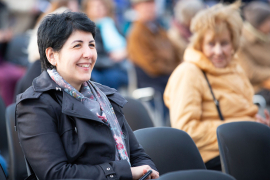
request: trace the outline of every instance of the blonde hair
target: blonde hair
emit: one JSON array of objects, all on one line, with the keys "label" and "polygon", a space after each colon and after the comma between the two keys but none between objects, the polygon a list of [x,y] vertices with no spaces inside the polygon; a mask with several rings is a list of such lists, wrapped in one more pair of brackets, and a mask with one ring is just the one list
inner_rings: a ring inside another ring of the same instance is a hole
[{"label": "blonde hair", "polygon": [[[105,8],[106,8],[107,12],[107,16],[113,18],[114,20],[114,4],[112,0],[99,0],[97,1],[101,1]],[[89,15],[87,13],[87,10],[91,2],[92,1],[96,1],[94,0],[83,0],[82,5],[82,9],[84,13],[86,13],[88,16],[91,20],[92,18],[93,17],[89,17]]]},{"label": "blonde hair", "polygon": [[192,19],[196,14],[197,12],[205,8],[203,1],[202,3],[202,0],[180,0],[182,1],[178,1],[174,9],[175,16],[176,20],[185,25],[189,25]]},{"label": "blonde hair", "polygon": [[191,31],[193,34],[192,38],[191,36],[191,41],[190,46],[194,48],[194,49],[201,50],[202,41],[205,34],[208,30],[212,30],[213,31],[215,35],[220,35],[224,30],[228,29],[230,33],[234,50],[235,52],[238,48],[241,34],[242,24],[243,26],[243,21],[240,15],[240,11],[239,8],[241,5],[241,1],[236,1],[236,2],[230,5],[218,4],[210,8],[201,11],[192,19],[191,24]]}]

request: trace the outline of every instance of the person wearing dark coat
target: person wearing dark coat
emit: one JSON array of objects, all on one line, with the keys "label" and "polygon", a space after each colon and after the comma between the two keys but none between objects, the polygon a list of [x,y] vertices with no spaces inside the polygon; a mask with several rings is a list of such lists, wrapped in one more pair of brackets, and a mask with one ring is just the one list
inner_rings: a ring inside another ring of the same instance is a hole
[{"label": "person wearing dark coat", "polygon": [[39,180],[56,179],[86,179],[103,180],[112,179],[127,180],[138,179],[144,175],[147,171],[152,170],[152,174],[147,178],[152,179],[156,179],[160,176],[155,166],[151,159],[145,152],[141,145],[137,141],[122,112],[122,108],[127,101],[114,89],[101,85],[90,80],[93,67],[97,58],[95,43],[95,24],[82,13],[68,12],[60,14],[53,14],[46,17],[42,22],[38,31],[38,43],[42,67],[43,71],[39,77],[35,78],[31,86],[24,93],[17,95],[16,106],[16,123],[18,131],[18,135],[21,146],[26,158],[34,173]]}]

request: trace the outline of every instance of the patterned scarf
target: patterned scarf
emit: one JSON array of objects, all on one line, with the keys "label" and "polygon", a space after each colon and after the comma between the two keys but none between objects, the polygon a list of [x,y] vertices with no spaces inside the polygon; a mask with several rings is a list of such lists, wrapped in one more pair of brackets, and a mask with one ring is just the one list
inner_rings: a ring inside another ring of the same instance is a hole
[{"label": "patterned scarf", "polygon": [[113,136],[115,140],[116,146],[116,152],[115,159],[118,160],[126,160],[130,163],[129,157],[128,157],[122,131],[121,130],[120,126],[114,111],[111,104],[107,98],[107,96],[96,86],[90,81],[84,82],[82,85],[80,92],[79,92],[61,77],[55,69],[50,70],[48,69],[47,71],[51,78],[67,93],[80,101],[92,112],[97,115],[97,117],[110,127]]}]

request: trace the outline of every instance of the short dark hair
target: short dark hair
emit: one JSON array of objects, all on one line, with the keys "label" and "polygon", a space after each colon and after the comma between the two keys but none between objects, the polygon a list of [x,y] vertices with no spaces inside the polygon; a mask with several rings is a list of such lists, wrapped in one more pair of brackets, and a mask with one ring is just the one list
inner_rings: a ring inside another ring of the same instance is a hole
[{"label": "short dark hair", "polygon": [[84,13],[78,12],[72,12],[68,11],[60,14],[51,14],[45,17],[43,21],[41,23],[38,29],[38,45],[40,56],[41,63],[42,67],[42,70],[53,69],[54,67],[55,66],[51,65],[46,56],[46,50],[49,46],[50,47],[55,51],[60,51],[67,40],[74,31],[78,30],[92,33],[93,37],[95,38],[96,31],[96,27],[95,23],[88,18]]}]

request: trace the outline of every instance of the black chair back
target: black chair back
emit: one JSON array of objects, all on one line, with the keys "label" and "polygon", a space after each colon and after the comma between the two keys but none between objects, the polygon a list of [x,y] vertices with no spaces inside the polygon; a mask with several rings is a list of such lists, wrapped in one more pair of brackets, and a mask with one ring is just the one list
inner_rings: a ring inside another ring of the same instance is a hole
[{"label": "black chair back", "polygon": [[184,171],[178,171],[165,174],[160,177],[159,180],[237,180],[231,176],[218,171],[208,170],[186,170]]},{"label": "black chair back", "polygon": [[124,107],[123,110],[125,117],[128,123],[133,131],[144,128],[153,127],[154,127],[153,123],[146,109],[142,103],[138,100],[134,99],[130,97],[126,97],[126,98],[128,102]]},{"label": "black chair back", "polygon": [[270,128],[262,124],[255,122],[234,122],[232,123],[227,123],[222,125],[217,128],[217,135],[222,166],[222,170],[227,173],[233,176],[238,180],[252,180],[256,179],[265,180],[270,180]]},{"label": "black chair back", "polygon": [[168,127],[156,127],[154,128],[147,128],[138,130],[134,132],[135,135],[138,141],[142,146],[145,150],[147,154],[151,157],[156,166],[159,171],[160,175],[173,171],[195,169],[205,169],[205,165],[197,148],[195,144],[191,138],[186,132],[176,129]]},{"label": "black chair back", "polygon": [[5,113],[6,107],[4,102],[2,98],[0,96],[0,153],[4,158],[7,162],[8,164],[8,150],[7,135],[6,126],[5,117]]},{"label": "black chair back", "polygon": [[27,171],[25,162],[24,157],[24,155],[20,146],[18,137],[17,133],[14,128],[15,124],[15,112],[16,104],[11,104],[13,105],[8,106],[6,110],[6,121],[8,140],[8,145],[10,158],[9,165],[9,180],[22,180],[26,178],[27,176]]}]

